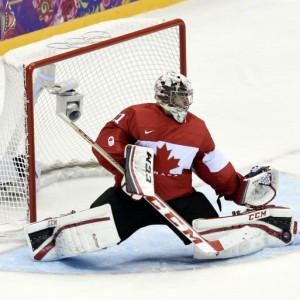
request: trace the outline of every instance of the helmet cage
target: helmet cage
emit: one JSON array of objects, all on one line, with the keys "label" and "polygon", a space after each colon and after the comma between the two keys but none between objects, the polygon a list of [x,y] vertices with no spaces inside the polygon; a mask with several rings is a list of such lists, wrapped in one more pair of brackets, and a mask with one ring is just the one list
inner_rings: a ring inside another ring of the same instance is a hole
[{"label": "helmet cage", "polygon": [[172,107],[178,107],[178,109],[186,110],[187,111],[192,103],[193,101],[193,96],[188,94],[188,92],[182,91],[177,92],[171,91],[171,93],[169,99],[169,105]]}]

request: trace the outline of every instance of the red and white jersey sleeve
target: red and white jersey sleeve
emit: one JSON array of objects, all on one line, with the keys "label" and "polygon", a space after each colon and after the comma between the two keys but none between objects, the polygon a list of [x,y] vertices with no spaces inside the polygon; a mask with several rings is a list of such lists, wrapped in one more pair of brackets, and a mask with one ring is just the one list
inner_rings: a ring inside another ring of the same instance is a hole
[{"label": "red and white jersey sleeve", "polygon": [[[169,200],[192,193],[192,170],[205,182],[215,189],[216,193],[223,196],[234,194],[238,189],[241,176],[235,170],[231,164],[215,146],[214,142],[204,122],[200,119],[191,113],[188,113],[185,122],[181,124],[175,121],[172,117],[166,116],[156,104],[152,103],[131,106],[123,111],[111,121],[107,123],[100,133],[96,141],[98,144],[120,164],[124,164],[124,149],[127,144],[135,144],[152,148],[155,154],[154,163],[155,189],[156,194],[165,200]],[[116,182],[115,186],[120,186],[122,177],[119,172],[97,153],[93,150],[100,164],[115,175]]]},{"label": "red and white jersey sleeve", "polygon": [[232,200],[234,200],[234,194],[236,194],[240,185],[243,176],[236,172],[233,166],[216,147],[212,151],[205,153],[198,152],[193,165],[195,173],[205,182],[211,186],[215,190],[217,195],[228,196],[232,195]]}]

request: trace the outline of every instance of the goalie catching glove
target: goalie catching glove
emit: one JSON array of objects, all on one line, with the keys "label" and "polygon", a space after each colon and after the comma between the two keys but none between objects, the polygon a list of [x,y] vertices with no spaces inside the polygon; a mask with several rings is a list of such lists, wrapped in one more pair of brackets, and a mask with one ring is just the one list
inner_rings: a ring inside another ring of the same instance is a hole
[{"label": "goalie catching glove", "polygon": [[267,166],[261,166],[263,167],[256,166],[251,169],[251,171],[247,174],[242,182],[235,202],[240,205],[244,205],[248,207],[258,207],[263,206],[267,204],[272,201],[275,197],[278,184],[278,171],[271,169]]},{"label": "goalie catching glove", "polygon": [[134,200],[141,200],[145,196],[154,196],[154,179],[153,168],[154,150],[150,148],[133,145],[126,145],[124,154],[125,158],[125,170],[123,179],[121,184],[122,186],[122,190],[127,194]]}]

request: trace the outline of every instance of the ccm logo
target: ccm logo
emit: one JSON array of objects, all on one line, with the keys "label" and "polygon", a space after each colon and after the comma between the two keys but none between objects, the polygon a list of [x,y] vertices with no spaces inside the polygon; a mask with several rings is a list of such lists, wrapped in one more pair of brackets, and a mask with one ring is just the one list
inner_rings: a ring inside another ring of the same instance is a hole
[{"label": "ccm logo", "polygon": [[249,216],[249,220],[260,219],[258,218],[266,217],[267,212],[266,211],[265,209],[264,211],[260,211],[253,213],[252,212]]},{"label": "ccm logo", "polygon": [[57,226],[57,220],[55,219],[51,219],[49,220],[48,221],[48,226],[50,227]]},{"label": "ccm logo", "polygon": [[147,151],[147,155],[145,168],[146,174],[146,181],[150,183],[152,182],[152,171],[151,162],[152,154]]}]

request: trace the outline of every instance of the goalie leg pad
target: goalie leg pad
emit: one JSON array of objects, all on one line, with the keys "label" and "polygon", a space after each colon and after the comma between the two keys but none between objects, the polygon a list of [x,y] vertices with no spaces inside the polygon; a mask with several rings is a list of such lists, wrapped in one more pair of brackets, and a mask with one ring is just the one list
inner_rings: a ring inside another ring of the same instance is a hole
[{"label": "goalie leg pad", "polygon": [[220,252],[218,257],[207,256],[199,252],[195,246],[194,252],[194,258],[198,259],[229,258],[250,254],[269,247],[278,247],[293,244],[294,236],[297,232],[297,222],[294,221],[294,212],[292,208],[288,207],[267,206],[263,209],[259,210],[248,210],[245,212],[234,216],[208,219],[198,219],[193,221],[193,228],[207,239],[210,240],[226,238],[228,240],[233,239],[229,242],[232,246]]},{"label": "goalie leg pad", "polygon": [[110,205],[108,204],[102,206],[76,213],[72,213],[67,215],[55,218],[51,218],[40,222],[29,224],[25,227],[25,233],[29,247],[31,251],[31,255],[35,260],[48,261],[57,260],[69,257],[77,256],[81,254],[97,251],[118,243],[120,240],[113,217]]}]

